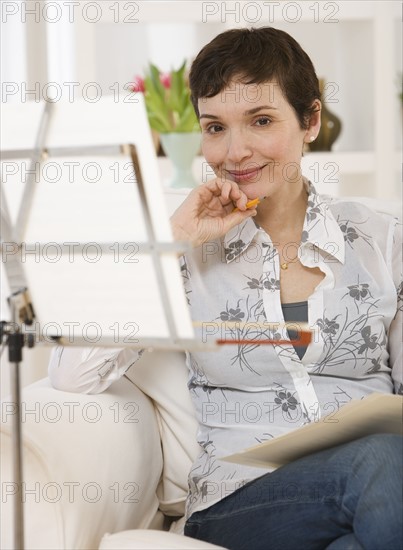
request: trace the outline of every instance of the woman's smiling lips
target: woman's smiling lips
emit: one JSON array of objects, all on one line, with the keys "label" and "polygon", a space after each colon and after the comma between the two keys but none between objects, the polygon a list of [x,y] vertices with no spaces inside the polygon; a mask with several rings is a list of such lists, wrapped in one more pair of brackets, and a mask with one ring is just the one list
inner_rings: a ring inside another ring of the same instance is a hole
[{"label": "woman's smiling lips", "polygon": [[249,168],[251,169],[239,170],[224,170],[236,183],[247,182],[257,182],[260,177],[260,173],[263,168],[266,165],[262,165],[264,166]]}]

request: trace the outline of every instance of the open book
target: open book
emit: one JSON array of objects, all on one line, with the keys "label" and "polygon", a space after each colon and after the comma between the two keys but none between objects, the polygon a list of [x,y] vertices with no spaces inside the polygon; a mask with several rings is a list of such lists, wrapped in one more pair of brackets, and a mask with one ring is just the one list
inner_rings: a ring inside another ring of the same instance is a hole
[{"label": "open book", "polygon": [[238,453],[220,458],[223,460],[255,467],[276,468],[312,453],[341,444],[349,442],[364,436],[379,433],[387,433],[402,434],[403,396],[388,394],[373,393],[361,400],[354,400],[340,408],[337,412],[321,418],[318,422],[314,422],[268,441],[246,449]]}]

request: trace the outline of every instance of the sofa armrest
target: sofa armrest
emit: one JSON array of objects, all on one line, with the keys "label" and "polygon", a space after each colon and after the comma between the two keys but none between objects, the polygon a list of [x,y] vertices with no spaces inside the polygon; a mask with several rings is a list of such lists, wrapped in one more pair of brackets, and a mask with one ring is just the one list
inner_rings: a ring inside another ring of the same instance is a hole
[{"label": "sofa armrest", "polygon": [[[23,389],[21,401],[21,411],[23,442],[23,473],[22,496],[24,504],[25,536],[26,549],[97,549],[103,535],[129,529],[146,528],[151,525],[158,509],[156,493],[162,470],[162,451],[157,421],[152,403],[131,381],[124,377],[102,394],[90,395],[64,392],[53,389],[47,378]],[[11,432],[12,403],[5,400],[2,404],[1,430],[2,510],[1,548],[12,548],[12,494],[15,489],[12,477]]]}]

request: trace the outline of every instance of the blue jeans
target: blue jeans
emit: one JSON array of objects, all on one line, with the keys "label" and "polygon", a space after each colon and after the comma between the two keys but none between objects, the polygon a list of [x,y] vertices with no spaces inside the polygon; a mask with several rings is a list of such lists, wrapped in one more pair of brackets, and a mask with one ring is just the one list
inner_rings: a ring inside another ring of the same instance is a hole
[{"label": "blue jeans", "polygon": [[403,550],[402,507],[402,460],[403,440],[401,436],[386,434],[370,436],[305,457],[250,482],[205,510],[193,514],[188,520],[185,527],[185,535],[220,545],[231,550],[324,550]]}]

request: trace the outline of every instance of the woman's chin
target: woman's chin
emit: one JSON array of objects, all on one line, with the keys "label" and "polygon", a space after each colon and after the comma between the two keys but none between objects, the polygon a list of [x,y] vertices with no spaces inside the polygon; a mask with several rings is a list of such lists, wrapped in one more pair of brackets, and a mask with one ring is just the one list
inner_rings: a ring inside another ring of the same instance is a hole
[{"label": "woman's chin", "polygon": [[252,200],[258,198],[260,199],[267,195],[267,189],[264,189],[262,185],[255,183],[241,183],[243,184],[238,184],[241,191],[247,196],[249,200]]}]

